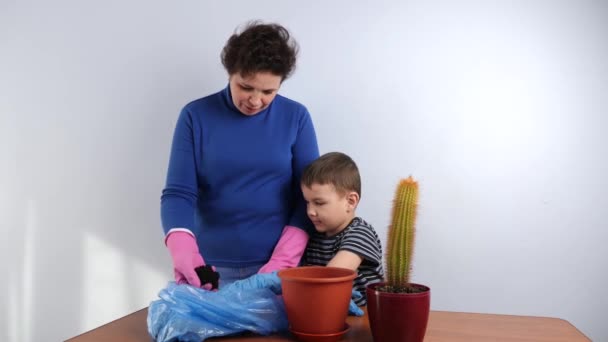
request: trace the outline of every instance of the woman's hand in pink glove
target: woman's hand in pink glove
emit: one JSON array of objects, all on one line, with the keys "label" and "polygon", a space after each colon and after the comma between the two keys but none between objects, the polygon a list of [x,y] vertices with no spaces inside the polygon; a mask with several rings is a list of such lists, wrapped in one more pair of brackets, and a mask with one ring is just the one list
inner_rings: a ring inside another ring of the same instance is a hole
[{"label": "woman's hand in pink glove", "polygon": [[268,273],[284,269],[298,266],[298,265],[306,247],[308,240],[308,234],[303,230],[293,226],[285,226],[277,244],[270,259],[257,273]]},{"label": "woman's hand in pink glove", "polygon": [[[189,284],[196,287],[201,287],[201,282],[194,268],[205,265],[204,260],[199,252],[196,240],[190,233],[182,231],[176,231],[171,233],[170,233],[166,239],[166,244],[172,258],[174,269],[175,280],[177,284]],[[211,289],[211,284],[207,283],[202,288],[209,290]]]}]

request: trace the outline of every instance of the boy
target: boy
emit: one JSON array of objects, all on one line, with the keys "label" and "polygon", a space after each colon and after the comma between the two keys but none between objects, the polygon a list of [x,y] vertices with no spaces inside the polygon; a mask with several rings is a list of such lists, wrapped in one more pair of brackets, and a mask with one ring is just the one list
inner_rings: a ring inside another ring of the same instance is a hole
[{"label": "boy", "polygon": [[303,172],[301,180],[301,188],[307,204],[307,214],[317,230],[312,235],[305,251],[303,260],[305,265],[316,265],[346,268],[357,271],[357,276],[354,282],[354,289],[361,294],[361,298],[354,298],[356,304],[361,306],[366,304],[365,289],[367,285],[383,281],[382,252],[381,243],[373,227],[362,219],[355,216],[355,210],[359,202],[361,194],[361,184],[359,171],[354,161],[347,155],[337,152],[331,152],[323,155],[310,164]]}]

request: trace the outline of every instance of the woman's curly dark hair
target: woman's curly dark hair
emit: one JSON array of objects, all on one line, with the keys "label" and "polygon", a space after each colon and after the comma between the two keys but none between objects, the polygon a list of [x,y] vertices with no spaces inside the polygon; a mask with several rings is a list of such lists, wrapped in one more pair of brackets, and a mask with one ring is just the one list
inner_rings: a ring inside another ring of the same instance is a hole
[{"label": "woman's curly dark hair", "polygon": [[256,21],[250,22],[240,34],[236,33],[229,38],[221,53],[222,63],[230,76],[236,73],[243,75],[250,75],[257,72],[269,72],[282,78],[282,81],[286,79],[291,75],[295,68],[296,58],[298,51],[298,44],[290,35],[287,29],[280,25],[276,24],[264,24]]}]

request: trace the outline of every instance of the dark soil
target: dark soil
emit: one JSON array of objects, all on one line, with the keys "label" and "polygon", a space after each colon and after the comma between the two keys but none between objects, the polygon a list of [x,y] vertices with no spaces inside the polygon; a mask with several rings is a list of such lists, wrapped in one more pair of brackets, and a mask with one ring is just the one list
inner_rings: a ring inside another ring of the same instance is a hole
[{"label": "dark soil", "polygon": [[202,285],[209,283],[211,283],[213,289],[218,289],[219,285],[219,277],[220,279],[219,273],[214,271],[212,265],[206,265],[195,268],[195,272],[196,272],[200,280]]},{"label": "dark soil", "polygon": [[376,288],[377,291],[389,293],[419,293],[426,292],[428,288],[415,285],[411,285],[403,287],[397,287],[391,286],[385,285],[387,286],[381,286]]}]

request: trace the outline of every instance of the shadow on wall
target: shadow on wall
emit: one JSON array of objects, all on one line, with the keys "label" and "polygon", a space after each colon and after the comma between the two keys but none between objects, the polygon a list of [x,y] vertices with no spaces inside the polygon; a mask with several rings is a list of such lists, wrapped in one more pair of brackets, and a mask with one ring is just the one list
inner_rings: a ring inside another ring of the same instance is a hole
[{"label": "shadow on wall", "polygon": [[[4,281],[1,286],[6,298],[0,328],[2,340],[23,342],[66,339],[96,327],[148,305],[172,277],[172,267],[164,245],[159,213],[160,194],[163,187],[171,133],[178,109],[173,103],[158,104],[150,103],[149,111],[138,110],[146,116],[166,109],[166,113],[158,116],[168,119],[127,125],[123,128],[111,127],[126,113],[89,113],[96,118],[103,118],[96,122],[90,117],[83,119],[98,129],[84,133],[81,122],[70,123],[68,119],[58,117],[52,118],[21,119],[19,129],[36,137],[35,141],[28,141],[27,135],[13,144],[21,158],[17,160],[16,185],[4,189],[3,194],[11,202],[7,207],[9,232],[2,235],[7,247],[2,249]],[[76,113],[76,108],[65,108],[65,113]]]},{"label": "shadow on wall", "polygon": [[[24,202],[14,201],[6,212],[10,215],[8,221],[5,221],[12,230],[2,235],[5,245],[2,249],[3,273],[5,277],[2,286],[3,299],[5,299],[3,317],[0,327],[0,331],[4,332],[3,340],[12,341],[31,341],[31,336],[33,315],[32,310],[34,297],[33,292],[33,268],[35,253],[33,244],[34,224],[33,219],[24,219],[32,216],[33,203],[26,203],[19,209],[16,204]],[[17,218],[21,218],[20,223]]]},{"label": "shadow on wall", "polygon": [[[3,251],[6,268],[6,281],[3,285],[7,300],[4,306],[6,318],[2,323],[6,335],[5,341],[19,341],[56,340],[70,337],[91,329],[147,305],[170,278],[171,270],[162,242],[162,232],[152,217],[157,215],[144,215],[152,218],[137,221],[137,214],[130,218],[122,215],[122,224],[116,224],[121,219],[92,220],[92,224],[81,224],[90,220],[91,212],[81,211],[75,215],[53,215],[54,208],[42,209],[41,202],[29,199],[17,213],[21,218],[9,236],[9,247]],[[119,209],[108,206],[106,213],[117,213]],[[134,232],[126,233],[130,229]]]}]

